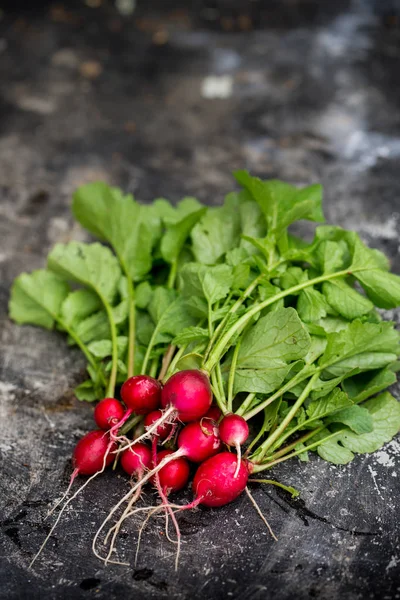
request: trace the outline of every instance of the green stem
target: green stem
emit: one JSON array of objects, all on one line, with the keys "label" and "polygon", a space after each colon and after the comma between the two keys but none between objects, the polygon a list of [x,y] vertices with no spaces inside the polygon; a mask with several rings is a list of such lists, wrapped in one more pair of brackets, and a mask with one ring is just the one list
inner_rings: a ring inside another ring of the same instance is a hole
[{"label": "green stem", "polygon": [[[318,420],[315,417],[314,419],[310,419],[305,421],[302,423],[295,426],[295,427],[288,431],[284,433],[282,437],[276,442],[276,447],[280,447],[289,437],[301,429],[312,423],[312,421]],[[274,449],[274,447],[272,447],[272,452]]]},{"label": "green stem", "polygon": [[183,355],[187,347],[188,346],[182,346],[176,353],[173,359],[170,364],[164,378],[166,381],[172,373],[174,371],[177,364]]},{"label": "green stem", "polygon": [[292,498],[298,497],[300,494],[300,492],[294,488],[290,486],[287,486],[281,483],[274,480],[266,479],[250,479],[252,478],[248,479],[248,483],[259,483],[273,485],[280,488],[285,490],[286,491],[291,494]]},{"label": "green stem", "polygon": [[223,414],[226,414],[227,411],[226,406],[222,398],[221,397],[219,389],[219,385],[216,372],[214,371],[211,376],[211,378],[212,390],[215,397],[217,403],[220,409]]},{"label": "green stem", "polygon": [[[285,393],[312,375],[317,371],[311,365],[307,365],[283,386],[271,396],[247,413],[246,410],[247,406],[243,411],[239,412],[242,407],[235,413],[239,414],[245,418],[245,420],[249,420],[268,406],[275,400],[280,397]],[[318,373],[320,371],[318,368]]]},{"label": "green stem", "polygon": [[268,457],[268,461],[277,459],[285,455],[293,449],[300,443],[303,443],[315,435],[325,427],[322,426],[315,429],[306,434],[280,450],[269,456]]},{"label": "green stem", "polygon": [[267,412],[265,408],[264,410],[264,420],[263,425],[260,430],[256,437],[255,437],[249,445],[246,451],[246,455],[250,454],[252,448],[254,447],[264,434],[265,434],[269,418],[268,411]]},{"label": "green stem", "polygon": [[211,338],[213,334],[212,317],[212,307],[210,301],[208,304],[208,329],[210,338]]},{"label": "green stem", "polygon": [[248,408],[251,404],[256,395],[256,393],[249,393],[244,400],[240,406],[236,411],[235,414],[240,415],[238,416],[243,416]]},{"label": "green stem", "polygon": [[226,405],[226,400],[224,388],[224,384],[222,378],[221,367],[219,363],[216,367],[215,372],[216,370],[216,376],[218,384],[221,397],[225,405]]},{"label": "green stem", "polygon": [[112,311],[112,309],[108,301],[102,296],[100,296],[106,311],[109,322],[111,334],[112,350],[112,366],[108,386],[107,393],[107,397],[114,397],[117,374],[118,362],[117,330]]},{"label": "green stem", "polygon": [[151,337],[148,345],[146,351],[143,361],[141,370],[141,374],[146,374],[147,369],[150,356],[151,352],[156,340],[159,330],[158,324],[155,328]]},{"label": "green stem", "polygon": [[176,259],[171,263],[167,284],[168,289],[173,289],[175,284],[177,274],[178,264],[178,259]]},{"label": "green stem", "polygon": [[127,377],[129,378],[134,375],[134,364],[135,342],[135,317],[136,319],[135,310],[135,306],[134,287],[133,282],[130,276],[126,272],[128,289],[129,299],[129,314],[128,345],[127,368]]},{"label": "green stem", "polygon": [[260,458],[264,457],[267,452],[278,438],[279,438],[291,421],[296,414],[299,409],[307,398],[313,386],[315,381],[319,377],[319,372],[313,375],[307,384],[305,388],[286,416],[277,428],[267,439],[259,448],[256,455]]},{"label": "green stem", "polygon": [[282,457],[277,459],[272,462],[270,462],[254,466],[253,473],[259,472],[266,469],[270,468],[281,462],[288,460],[303,453],[314,449],[323,443],[335,437],[343,432],[345,430],[340,430],[324,438],[288,455]]},{"label": "green stem", "polygon": [[248,287],[238,299],[232,306],[228,312],[219,324],[215,330],[210,340],[204,355],[204,361],[206,361],[219,335],[225,326],[228,321],[230,315],[235,313],[249,296],[259,283],[265,276],[264,274],[260,274]]},{"label": "green stem", "polygon": [[236,369],[238,358],[240,347],[240,339],[236,346],[233,354],[231,366],[229,374],[228,385],[228,402],[227,406],[230,413],[233,409],[233,392],[235,376]]},{"label": "green stem", "polygon": [[102,383],[105,387],[106,381],[104,375],[100,368],[95,359],[89,350],[87,346],[73,330],[61,319],[57,317],[54,317],[62,328],[74,341],[83,353],[89,363],[96,372],[101,380]]},{"label": "green stem", "polygon": [[154,378],[156,378],[158,370],[158,364],[159,360],[158,357],[156,357],[152,360],[149,372],[149,375]]},{"label": "green stem", "polygon": [[226,351],[233,336],[238,332],[258,313],[279,300],[296,293],[308,287],[333,279],[345,276],[350,274],[348,270],[341,271],[320,276],[294,286],[275,295],[258,304],[254,305],[233,324],[228,331],[225,332],[217,342],[213,350],[208,357],[204,364],[205,370],[210,373]]},{"label": "green stem", "polygon": [[125,435],[132,429],[140,422],[142,421],[143,417],[142,415],[132,415],[124,424],[119,430],[119,435]]}]

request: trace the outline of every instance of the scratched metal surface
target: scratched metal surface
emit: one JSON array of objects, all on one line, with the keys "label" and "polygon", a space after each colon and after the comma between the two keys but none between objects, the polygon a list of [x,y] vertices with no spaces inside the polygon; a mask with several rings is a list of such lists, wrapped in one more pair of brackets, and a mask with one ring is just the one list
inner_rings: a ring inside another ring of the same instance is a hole
[{"label": "scratched metal surface", "polygon": [[[175,200],[188,193],[215,205],[232,186],[230,171],[243,166],[262,176],[276,176],[300,184],[321,181],[325,187],[325,208],[329,221],[358,230],[367,241],[390,254],[394,270],[399,273],[400,145],[399,15],[397,2],[300,2],[193,2],[192,13],[176,2],[140,3],[133,15],[123,16],[107,2],[69,2],[22,14],[20,3],[7,3],[0,22],[0,211],[0,301],[1,323],[0,370],[0,597],[9,599],[136,598],[235,598],[243,600],[301,598],[337,599],[400,598],[399,441],[373,456],[359,457],[348,467],[333,467],[315,458],[309,464],[285,463],[273,472],[274,477],[301,490],[301,499],[294,502],[274,488],[256,489],[254,495],[280,541],[274,543],[244,496],[226,509],[197,511],[180,517],[184,545],[179,571],[173,572],[173,549],[161,534],[162,522],[149,524],[136,567],[103,566],[90,552],[91,537],[108,510],[127,489],[124,477],[108,474],[85,490],[65,517],[33,572],[26,567],[49,529],[45,511],[67,486],[70,454],[78,438],[91,427],[92,408],[75,402],[71,391],[84,375],[84,362],[58,334],[11,324],[7,318],[7,302],[11,280],[22,271],[42,266],[49,247],[57,241],[86,238],[72,221],[69,209],[71,192],[81,182],[101,178],[117,184],[146,200],[162,195]],[[132,563],[138,520],[124,528],[118,551]],[[400,313],[394,310],[389,316],[398,321]]]}]

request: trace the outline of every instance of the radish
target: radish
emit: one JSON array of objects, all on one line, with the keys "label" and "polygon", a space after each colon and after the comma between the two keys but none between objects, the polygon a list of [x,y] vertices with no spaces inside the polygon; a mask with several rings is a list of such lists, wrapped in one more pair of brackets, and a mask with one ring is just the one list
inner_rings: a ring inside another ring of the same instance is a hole
[{"label": "radish", "polygon": [[99,428],[105,430],[109,430],[112,426],[117,424],[123,417],[125,413],[125,411],[121,403],[117,399],[113,398],[105,398],[99,402],[95,408],[94,413],[94,419],[96,423]]},{"label": "radish", "polygon": [[121,389],[121,397],[128,410],[137,414],[146,414],[158,408],[160,404],[162,386],[160,382],[150,376],[142,375],[134,376],[125,381]]},{"label": "radish", "polygon": [[[178,491],[184,488],[188,482],[190,470],[187,460],[183,457],[175,458],[169,462],[157,472],[161,486],[165,494]],[[170,450],[163,450],[157,454],[157,466],[161,463],[165,457],[174,455],[174,452]]]},{"label": "radish", "polygon": [[235,478],[238,474],[241,460],[241,445],[248,439],[249,433],[249,428],[245,419],[239,415],[233,414],[227,414],[221,421],[219,425],[219,433],[221,441],[229,446],[235,447],[237,452],[237,471],[235,474]]},{"label": "radish", "polygon": [[[173,432],[173,425],[167,422],[163,422],[153,431],[153,435],[157,437],[160,442],[165,440],[169,438]],[[148,428],[152,427],[154,424],[162,418],[163,414],[161,410],[156,410],[151,412],[146,415],[143,422],[145,427]]]},{"label": "radish", "polygon": [[177,442],[179,450],[175,452],[175,455],[184,456],[194,463],[199,463],[219,452],[221,446],[221,442],[217,426],[208,420],[204,418],[200,421],[187,424],[180,432]]},{"label": "radish", "polygon": [[104,466],[108,466],[115,459],[111,452],[116,449],[116,445],[110,441],[107,434],[101,430],[94,430],[85,435],[77,444],[74,450],[72,462],[74,467],[72,478],[78,474],[89,475],[93,475],[100,471]]},{"label": "radish", "polygon": [[212,405],[204,416],[204,418],[207,418],[212,420],[218,423],[222,416],[222,413],[220,409],[217,405]]},{"label": "radish", "polygon": [[[210,407],[212,402],[212,391],[207,375],[201,371],[197,370],[185,370],[176,373],[170,377],[162,389],[161,396],[161,406],[166,409],[162,416],[147,429],[146,433],[122,448],[125,449],[134,445],[138,442],[150,437],[160,426],[166,422],[174,423],[177,418],[184,423],[199,420],[206,414]],[[123,387],[120,394],[124,400],[122,393]]]},{"label": "radish", "polygon": [[193,482],[193,488],[196,499],[192,504],[192,506],[199,504],[210,507],[217,507],[225,505],[233,501],[245,490],[247,483],[250,469],[249,464],[242,461],[239,464],[239,469],[237,473],[237,456],[229,452],[222,452],[208,459],[200,465],[195,475]]},{"label": "radish", "polygon": [[152,460],[151,450],[148,446],[142,443],[137,443],[134,448],[129,448],[122,453],[121,456],[120,463],[122,468],[128,475],[137,477],[139,479],[141,478],[146,470],[150,468]]},{"label": "radish", "polygon": [[172,375],[165,384],[161,396],[161,404],[163,408],[173,407],[178,413],[178,418],[183,422],[195,421],[203,417],[211,406],[212,398],[212,392],[209,380],[206,374],[198,370],[183,370]]},{"label": "radish", "polygon": [[67,496],[75,479],[78,474],[86,475],[90,475],[89,479],[64,503],[53,526],[36,554],[30,563],[29,567],[30,569],[43,550],[58,524],[65,509],[88,484],[93,479],[101,473],[114,459],[113,454],[117,448],[116,444],[112,441],[107,433],[102,430],[94,430],[85,435],[77,444],[74,450],[73,455],[72,462],[74,469],[71,476],[69,485],[63,496],[50,512],[48,517]]},{"label": "radish", "polygon": [[[111,439],[122,441],[116,434],[118,430],[128,419],[134,413],[140,415],[149,413],[159,407],[161,398],[161,391],[162,387],[161,383],[152,377],[144,375],[129,377],[121,387],[121,397],[127,409],[122,418],[111,428],[110,433]],[[133,445],[134,442],[129,445]]]}]

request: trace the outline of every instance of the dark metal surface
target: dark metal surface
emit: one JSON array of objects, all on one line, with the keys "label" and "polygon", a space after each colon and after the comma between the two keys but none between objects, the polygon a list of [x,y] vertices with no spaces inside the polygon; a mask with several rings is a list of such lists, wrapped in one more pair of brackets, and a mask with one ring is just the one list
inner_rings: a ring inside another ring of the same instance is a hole
[{"label": "dark metal surface", "polygon": [[[231,170],[243,167],[263,176],[275,176],[300,184],[321,181],[325,186],[325,210],[330,221],[359,231],[365,240],[390,254],[394,270],[399,273],[400,151],[399,13],[395,2],[213,2],[183,3],[142,2],[131,16],[122,16],[110,3],[90,1],[52,4],[27,15],[5,11],[0,22],[0,212],[1,326],[0,371],[0,541],[0,597],[9,599],[136,598],[235,598],[243,600],[302,598],[340,599],[400,598],[400,501],[399,442],[392,442],[383,452],[358,458],[349,467],[333,467],[315,458],[308,464],[286,463],[272,473],[277,479],[301,489],[301,500],[293,501],[275,489],[256,489],[254,494],[280,541],[274,542],[244,496],[223,510],[200,510],[180,516],[184,544],[178,573],[173,571],[174,549],[162,534],[162,522],[156,519],[147,529],[137,567],[103,566],[91,553],[91,537],[106,513],[128,487],[125,478],[110,473],[95,482],[74,502],[33,571],[26,569],[52,523],[44,520],[47,509],[68,485],[71,451],[78,437],[91,427],[92,407],[75,402],[71,389],[83,376],[84,363],[79,354],[67,348],[61,336],[31,327],[18,328],[7,320],[7,302],[11,280],[22,271],[42,266],[49,247],[57,241],[85,237],[71,219],[69,206],[72,189],[84,181],[105,178],[147,201],[159,195],[175,200],[188,193],[215,204],[232,188]],[[119,544],[120,555],[132,562],[139,519],[126,526]],[[398,320],[400,313],[392,310],[388,317]]]}]

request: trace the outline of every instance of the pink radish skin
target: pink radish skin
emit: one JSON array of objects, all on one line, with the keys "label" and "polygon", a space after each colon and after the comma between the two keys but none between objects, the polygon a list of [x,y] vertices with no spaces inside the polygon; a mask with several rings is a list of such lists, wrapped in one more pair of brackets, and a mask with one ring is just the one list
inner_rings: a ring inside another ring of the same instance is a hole
[{"label": "pink radish skin", "polygon": [[212,405],[204,416],[204,418],[207,418],[212,420],[218,423],[222,416],[222,413],[218,406],[214,405]]},{"label": "pink radish skin", "polygon": [[103,469],[104,461],[106,466],[112,463],[115,458],[113,453],[117,448],[116,444],[110,441],[109,436],[102,430],[94,430],[85,435],[77,444],[74,450],[72,462],[74,467],[74,473],[78,473],[84,475],[93,475]]},{"label": "pink radish skin", "polygon": [[[153,433],[153,435],[157,436],[159,441],[163,441],[169,437],[172,431],[173,425],[167,422],[164,422],[159,425]],[[146,415],[143,422],[145,427],[150,427],[156,423],[156,421],[160,420],[163,415],[162,410],[155,410]]]},{"label": "pink radish skin", "polygon": [[249,435],[249,428],[247,423],[243,417],[233,414],[227,414],[221,421],[219,425],[219,431],[222,442],[233,447],[241,446],[247,439]]},{"label": "pink radish skin", "polygon": [[115,398],[105,398],[99,402],[95,408],[94,413],[94,419],[97,426],[101,429],[105,430],[109,430],[113,426],[117,424],[123,417],[125,413],[125,410],[121,403]]},{"label": "pink radish skin", "polygon": [[195,475],[193,482],[193,488],[196,499],[193,504],[202,504],[208,507],[216,507],[223,506],[233,501],[243,492],[246,487],[251,466],[242,461],[240,463],[240,467],[236,477],[234,476],[237,469],[237,456],[229,452],[222,452],[208,459],[200,465]]},{"label": "pink radish skin", "polygon": [[139,480],[145,471],[151,467],[152,459],[151,449],[146,444],[138,443],[133,448],[129,448],[122,453],[120,461],[121,466],[126,473],[131,476],[135,476]]},{"label": "pink radish skin", "polygon": [[[182,457],[172,460],[158,471],[158,475],[161,487],[164,490],[168,490],[168,492],[175,492],[184,488],[188,481],[190,472],[189,465],[186,459]],[[157,465],[167,456],[174,454],[171,450],[163,450],[157,454]]]},{"label": "pink radish skin", "polygon": [[221,442],[218,431],[218,427],[210,420],[204,418],[200,421],[187,424],[181,431],[179,435],[177,444],[179,449],[177,452],[180,456],[184,456],[191,461],[196,463],[200,463],[217,453],[221,447]]},{"label": "pink radish skin", "polygon": [[121,389],[121,397],[124,403],[127,407],[129,411],[134,412],[139,415],[143,414],[147,414],[158,408],[160,404],[162,387],[160,382],[149,376],[141,375],[139,376],[134,376],[125,381]]},{"label": "pink radish skin", "polygon": [[163,408],[173,406],[178,413],[178,418],[184,423],[198,420],[206,414],[210,407],[212,402],[212,392],[208,377],[202,372],[198,370],[185,370],[176,373],[170,377],[162,389],[161,400],[161,404]]}]

